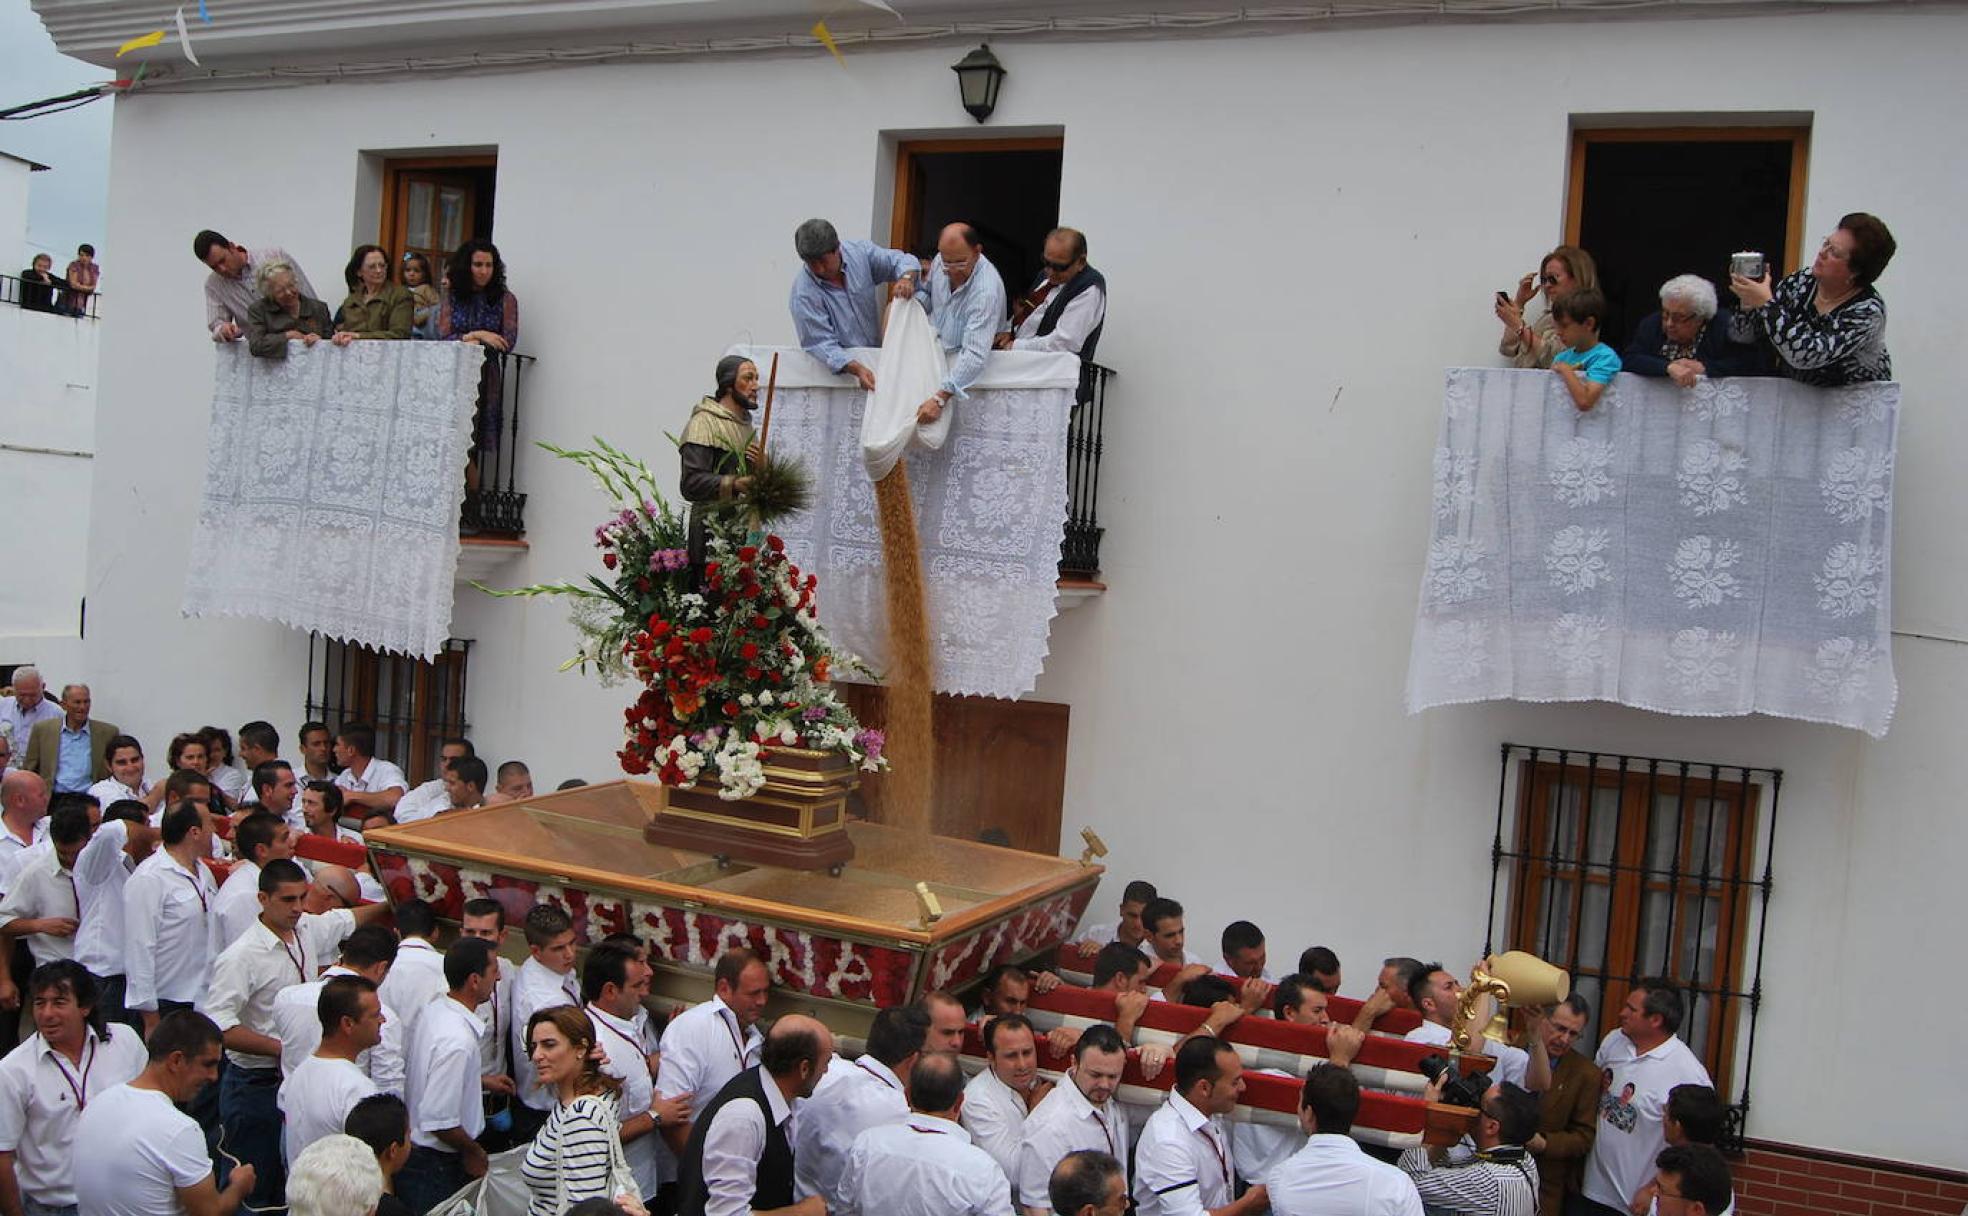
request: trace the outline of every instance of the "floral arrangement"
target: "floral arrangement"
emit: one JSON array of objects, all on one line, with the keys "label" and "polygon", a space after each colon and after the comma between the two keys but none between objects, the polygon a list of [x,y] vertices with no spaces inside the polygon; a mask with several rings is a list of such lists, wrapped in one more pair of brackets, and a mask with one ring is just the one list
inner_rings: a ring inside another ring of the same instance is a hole
[{"label": "floral arrangement", "polygon": [[763,764],[773,746],[839,753],[868,772],[885,769],[882,732],[862,728],[830,686],[834,671],[866,671],[859,659],[833,648],[817,621],[815,576],[799,572],[776,535],[751,532],[756,507],[710,512],[706,519],[708,547],[700,586],[690,567],[685,519],[668,504],[645,463],[596,438],[593,450],[572,451],[541,443],[542,448],[587,470],[619,509],[596,527],[593,539],[608,577],[485,591],[496,596],[557,597],[570,601],[570,619],[582,638],[580,649],[561,669],[596,670],[605,686],[633,678],[643,690],[625,711],[625,741],[617,756],[627,774],[653,774],[666,785],[686,785],[715,770],[723,799],[754,795],[764,782]]}]

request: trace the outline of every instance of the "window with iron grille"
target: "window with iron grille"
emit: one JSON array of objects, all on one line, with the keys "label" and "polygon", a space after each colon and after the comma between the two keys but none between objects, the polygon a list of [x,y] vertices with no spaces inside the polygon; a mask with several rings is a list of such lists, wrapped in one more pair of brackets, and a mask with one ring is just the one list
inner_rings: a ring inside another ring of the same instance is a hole
[{"label": "window with iron grille", "polygon": [[1731,1139],[1739,1140],[1748,1109],[1767,907],[1773,880],[1771,859],[1782,772],[1774,769],[1505,744],[1500,784],[1489,925],[1504,932],[1503,948],[1528,951],[1571,972],[1573,990],[1590,1002],[1594,1021],[1580,1047],[1587,1051],[1617,1025],[1617,1011],[1638,979],[1662,975],[1681,985],[1686,1010],[1679,1034],[1702,1061],[1731,1109]]},{"label": "window with iron grille", "polygon": [[412,785],[436,777],[443,738],[466,735],[465,694],[470,640],[448,639],[435,659],[427,661],[329,638],[311,634],[306,718],[325,722],[332,732],[347,723],[366,722],[376,727],[377,755],[401,766]]}]

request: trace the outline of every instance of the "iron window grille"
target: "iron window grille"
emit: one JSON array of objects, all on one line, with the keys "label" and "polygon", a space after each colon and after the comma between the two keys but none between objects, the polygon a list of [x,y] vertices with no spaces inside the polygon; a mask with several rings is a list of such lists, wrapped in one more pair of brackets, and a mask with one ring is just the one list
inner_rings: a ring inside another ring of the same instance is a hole
[{"label": "iron window grille", "polygon": [[311,633],[305,719],[324,721],[332,732],[347,723],[366,722],[376,727],[376,755],[399,765],[412,785],[437,777],[442,739],[467,735],[470,726],[465,714],[466,679],[471,640],[448,639],[436,659],[428,661],[323,636]]}]

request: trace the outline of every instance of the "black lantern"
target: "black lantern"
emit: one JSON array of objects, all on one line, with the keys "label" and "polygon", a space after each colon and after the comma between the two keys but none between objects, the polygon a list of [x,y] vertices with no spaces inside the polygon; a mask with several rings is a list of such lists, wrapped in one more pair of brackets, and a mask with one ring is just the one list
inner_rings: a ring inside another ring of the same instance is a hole
[{"label": "black lantern", "polygon": [[959,77],[960,94],[963,108],[982,124],[995,109],[1000,89],[1006,70],[985,44],[972,51],[951,68]]}]

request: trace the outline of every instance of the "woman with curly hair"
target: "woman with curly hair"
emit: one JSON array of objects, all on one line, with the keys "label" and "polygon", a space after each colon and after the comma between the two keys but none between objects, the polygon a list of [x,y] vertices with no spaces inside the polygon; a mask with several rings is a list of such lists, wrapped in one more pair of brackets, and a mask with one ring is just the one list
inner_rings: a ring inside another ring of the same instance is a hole
[{"label": "woman with curly hair", "polygon": [[451,258],[447,275],[448,289],[438,317],[437,337],[482,345],[489,350],[482,369],[475,435],[475,450],[467,471],[468,488],[477,489],[480,462],[498,450],[503,413],[503,359],[516,345],[519,332],[519,308],[515,294],[506,286],[506,267],[496,247],[489,240],[475,239],[463,243]]},{"label": "woman with curly hair", "polygon": [[528,1216],[562,1216],[572,1204],[594,1197],[634,1203],[633,1211],[641,1211],[640,1196],[620,1146],[617,1100],[621,1082],[601,1070],[594,1027],[585,1011],[570,1005],[540,1009],[529,1019],[526,1040],[539,1084],[553,1092],[556,1104],[525,1154],[520,1172],[531,1194]]}]

